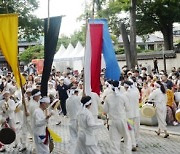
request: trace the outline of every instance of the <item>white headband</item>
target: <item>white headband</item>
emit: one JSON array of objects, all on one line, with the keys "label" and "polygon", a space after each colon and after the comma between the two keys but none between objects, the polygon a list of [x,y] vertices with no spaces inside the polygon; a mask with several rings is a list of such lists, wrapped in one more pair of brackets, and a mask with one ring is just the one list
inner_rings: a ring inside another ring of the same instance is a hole
[{"label": "white headband", "polygon": [[90,100],[83,105],[85,106],[91,104],[93,102]]},{"label": "white headband", "polygon": [[45,103],[50,103],[50,101],[49,97],[44,97],[40,99],[41,104],[42,102]]},{"label": "white headband", "polygon": [[158,88],[160,88],[162,86],[156,82],[155,83],[154,85]]},{"label": "white headband", "polygon": [[32,96],[32,97],[41,95],[41,92],[40,91],[38,92],[33,95]]},{"label": "white headband", "polygon": [[129,87],[131,86],[129,85],[125,83],[124,82],[124,87],[128,88]]}]

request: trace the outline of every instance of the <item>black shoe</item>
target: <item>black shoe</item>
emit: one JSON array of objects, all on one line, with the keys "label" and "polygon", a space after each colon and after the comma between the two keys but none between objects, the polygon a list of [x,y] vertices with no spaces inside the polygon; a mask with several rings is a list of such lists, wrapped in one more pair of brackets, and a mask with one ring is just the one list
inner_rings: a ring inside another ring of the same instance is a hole
[{"label": "black shoe", "polygon": [[23,147],[19,149],[19,152],[22,152],[26,151],[26,147]]},{"label": "black shoe", "polygon": [[160,133],[161,132],[156,131],[155,132],[159,137]]},{"label": "black shoe", "polygon": [[132,149],[133,152],[137,151],[137,149],[138,148],[134,147]]},{"label": "black shoe", "polygon": [[56,123],[56,125],[60,125],[61,124],[61,120],[60,122]]},{"label": "black shoe", "polygon": [[167,134],[163,137],[166,138],[170,137],[169,136],[169,134]]},{"label": "black shoe", "polygon": [[136,147],[139,147],[138,143],[137,145],[136,143]]}]

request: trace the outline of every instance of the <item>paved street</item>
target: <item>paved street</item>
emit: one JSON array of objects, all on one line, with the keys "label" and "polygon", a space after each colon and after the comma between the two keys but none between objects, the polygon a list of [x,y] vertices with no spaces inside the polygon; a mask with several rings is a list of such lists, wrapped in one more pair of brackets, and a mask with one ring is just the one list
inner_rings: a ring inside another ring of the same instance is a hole
[{"label": "paved street", "polygon": [[[164,134],[160,135],[162,136],[158,136],[153,132],[155,131],[150,131],[146,129],[141,129],[141,136],[138,151],[133,153],[136,154],[180,154],[180,136],[174,135],[170,135],[169,139],[164,139],[163,136]],[[68,151],[69,143],[68,145],[69,139],[68,122],[68,118],[64,118],[60,117],[55,117],[51,119],[50,127],[62,137],[63,141],[62,143],[56,143],[55,146],[54,151],[51,153],[56,154],[69,154]],[[107,129],[105,127],[100,129],[96,131],[98,142],[99,140],[98,145],[100,147],[102,154],[111,154],[111,149],[110,142]],[[8,145],[5,154],[19,154],[18,150],[12,148],[12,145]],[[28,150],[23,153],[27,154],[30,154],[32,150],[32,142],[29,141],[27,144],[28,146]],[[58,121],[55,119],[61,119],[62,123],[59,127],[54,124]],[[175,127],[177,128],[180,127],[180,126]]]}]

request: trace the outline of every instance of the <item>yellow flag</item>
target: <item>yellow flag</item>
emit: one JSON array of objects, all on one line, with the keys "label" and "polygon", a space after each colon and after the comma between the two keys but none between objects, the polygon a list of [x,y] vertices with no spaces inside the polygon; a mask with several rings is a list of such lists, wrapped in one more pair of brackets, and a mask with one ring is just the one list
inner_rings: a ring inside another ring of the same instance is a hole
[{"label": "yellow flag", "polygon": [[11,67],[13,72],[18,86],[20,86],[20,75],[21,77],[22,85],[24,85],[26,81],[25,82],[25,78],[21,76],[19,72],[18,59],[18,15],[16,14],[1,14],[0,17],[0,48],[6,60]]},{"label": "yellow flag", "polygon": [[50,135],[52,138],[54,142],[62,142],[62,138],[52,130],[49,128],[48,129],[48,130],[50,134]]}]

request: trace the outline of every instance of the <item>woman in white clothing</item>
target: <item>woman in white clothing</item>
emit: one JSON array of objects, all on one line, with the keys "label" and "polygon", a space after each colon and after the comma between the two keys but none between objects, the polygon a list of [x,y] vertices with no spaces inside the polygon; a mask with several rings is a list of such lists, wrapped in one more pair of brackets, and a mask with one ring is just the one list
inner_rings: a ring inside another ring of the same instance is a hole
[{"label": "woman in white clothing", "polygon": [[156,81],[154,85],[155,86],[155,90],[153,91],[152,92],[149,97],[149,101],[154,102],[155,102],[156,108],[156,114],[158,122],[158,131],[154,131],[158,134],[156,135],[160,135],[161,130],[164,130],[165,135],[164,138],[166,138],[170,135],[167,133],[166,120],[166,115],[167,111],[166,104],[167,100],[166,91],[164,86],[160,81]]}]

